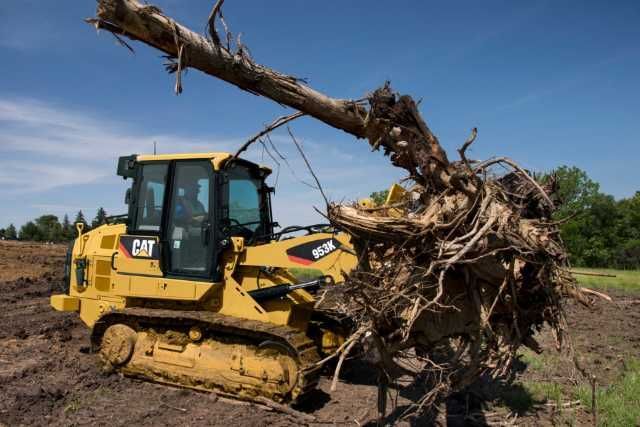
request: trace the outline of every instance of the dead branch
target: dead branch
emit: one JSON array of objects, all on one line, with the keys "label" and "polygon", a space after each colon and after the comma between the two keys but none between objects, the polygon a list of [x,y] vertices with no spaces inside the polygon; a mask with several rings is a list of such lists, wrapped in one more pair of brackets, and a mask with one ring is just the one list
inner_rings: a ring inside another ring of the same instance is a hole
[{"label": "dead branch", "polygon": [[351,351],[354,346],[355,346],[356,342],[354,339],[345,349],[340,355],[338,362],[335,369],[330,389],[332,392],[336,390],[340,372],[343,363],[345,359]]},{"label": "dead branch", "polygon": [[[359,138],[367,138],[374,149],[383,147],[385,153],[391,156],[392,163],[407,170],[416,182],[433,185],[438,188],[456,188],[470,194],[476,189],[468,180],[455,179],[456,171],[450,167],[446,154],[418,111],[416,104],[410,96],[397,96],[388,84],[372,93],[368,99],[369,109],[360,101],[331,98],[301,83],[300,79],[281,73],[257,63],[248,57],[246,47],[239,43],[238,51],[234,53],[220,45],[214,26],[216,16],[220,15],[221,2],[216,3],[209,19],[209,31],[212,41],[190,30],[165,15],[156,7],[142,4],[135,0],[99,0],[96,18],[87,21],[94,26],[131,39],[143,42],[165,53],[169,59],[179,60],[168,65],[168,71],[173,72],[193,68],[228,82],[251,93],[263,96],[307,114]],[[396,127],[400,132],[392,132]]]},{"label": "dead branch", "polygon": [[276,411],[290,415],[300,420],[308,423],[317,421],[316,417],[312,415],[296,410],[288,406],[277,403],[270,400],[266,398],[258,396],[254,399],[261,404],[273,409]]},{"label": "dead branch", "polygon": [[221,1],[217,2],[210,15],[209,34],[214,41],[210,42],[203,36],[192,31],[163,14],[158,8],[152,8],[135,0],[99,0],[97,11],[97,17],[89,22],[96,27],[138,41],[142,41],[174,58],[178,58],[178,48],[174,40],[174,24],[177,31],[180,44],[184,44],[186,57],[184,68],[191,67],[226,81],[253,94],[261,95],[317,118],[332,126],[337,127],[358,137],[366,137],[365,127],[362,118],[367,114],[362,107],[351,101],[331,98],[306,86],[294,78],[250,61],[238,62],[233,53],[221,46],[213,23],[222,5]]},{"label": "dead branch", "polygon": [[221,8],[225,0],[217,0],[213,7],[207,20],[207,30],[210,37],[214,45],[220,45],[220,40],[215,27],[215,21],[218,16],[221,16]]},{"label": "dead branch", "polygon": [[325,202],[326,206],[329,206],[329,201],[324,192],[321,185],[319,180],[313,170],[302,148],[291,131],[290,127],[287,127],[288,132],[307,167],[315,182],[316,182],[317,188],[320,192]]},{"label": "dead branch", "polygon": [[609,277],[613,278],[618,277],[615,275],[602,273],[588,272],[582,272],[574,270],[570,270],[571,273],[575,275],[582,275],[600,277]]},{"label": "dead branch", "polygon": [[594,295],[600,298],[613,303],[613,299],[608,295],[585,287],[581,287],[581,291],[588,294]]},{"label": "dead branch", "polygon": [[466,151],[470,145],[474,142],[477,137],[477,128],[473,127],[471,134],[460,149],[458,149],[458,152],[462,160],[467,167],[467,169],[471,172],[473,172],[470,164],[467,158],[466,157]]},{"label": "dead branch", "polygon": [[245,151],[250,145],[264,136],[281,126],[304,115],[304,112],[297,112],[290,115],[278,117],[269,125],[252,137],[241,146],[234,155],[233,158],[238,158],[241,153]]}]

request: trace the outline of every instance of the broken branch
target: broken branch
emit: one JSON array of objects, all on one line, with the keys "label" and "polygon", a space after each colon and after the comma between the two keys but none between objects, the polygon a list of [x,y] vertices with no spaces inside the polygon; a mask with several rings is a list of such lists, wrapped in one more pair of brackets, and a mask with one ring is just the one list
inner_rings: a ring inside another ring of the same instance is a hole
[{"label": "broken branch", "polygon": [[233,157],[236,158],[243,152],[253,143],[274,130],[283,125],[306,114],[302,112],[297,112],[287,116],[281,116],[276,119],[269,125],[252,137],[241,146],[234,155]]}]

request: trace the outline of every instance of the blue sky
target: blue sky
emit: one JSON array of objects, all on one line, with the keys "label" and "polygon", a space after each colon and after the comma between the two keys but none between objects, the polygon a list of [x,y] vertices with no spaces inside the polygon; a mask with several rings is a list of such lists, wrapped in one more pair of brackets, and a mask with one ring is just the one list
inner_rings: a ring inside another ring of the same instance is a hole
[{"label": "blue sky", "polygon": [[[274,0],[270,1],[226,0],[224,12],[233,33],[241,33],[255,60],[283,72],[308,78],[312,87],[336,97],[358,98],[390,79],[395,89],[422,99],[421,112],[452,157],[475,125],[480,134],[469,155],[479,159],[497,155],[510,156],[529,169],[541,171],[565,164],[580,166],[609,193],[624,198],[640,190],[640,1],[563,1],[521,2],[505,1],[396,2]],[[173,77],[165,74],[159,52],[134,42],[135,55],[116,44],[111,34],[96,31],[82,20],[94,15],[95,1],[3,0],[0,4],[0,201],[0,225],[19,224],[44,213],[73,216],[79,208],[90,218],[101,205],[111,214],[123,213],[124,181],[114,175],[118,155],[151,152],[156,140],[159,152],[218,151],[232,150],[286,109],[268,100],[253,96],[191,69],[183,78],[184,94],[173,95]],[[350,200],[385,187],[402,176],[378,153],[371,153],[366,143],[306,117],[291,125],[332,200]],[[318,222],[313,206],[322,206],[320,195],[298,181],[310,179],[285,131],[274,134],[273,140],[288,159],[296,176],[283,163],[279,171],[274,208],[277,219],[284,225]],[[212,1],[159,0],[155,3],[169,15],[193,29],[203,31]],[[257,145],[247,156],[279,169]]]}]

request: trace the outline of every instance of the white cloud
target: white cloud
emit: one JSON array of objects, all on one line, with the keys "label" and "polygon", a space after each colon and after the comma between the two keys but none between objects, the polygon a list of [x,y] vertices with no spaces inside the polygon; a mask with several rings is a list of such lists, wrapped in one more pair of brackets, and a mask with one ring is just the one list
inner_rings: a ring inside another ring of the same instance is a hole
[{"label": "white cloud", "polygon": [[[40,191],[67,185],[86,184],[113,174],[116,158],[120,155],[136,152],[150,152],[155,140],[159,147],[171,147],[183,152],[209,151],[212,145],[210,141],[180,136],[143,133],[121,123],[108,119],[99,118],[89,113],[67,109],[60,106],[30,99],[0,99],[0,157],[0,183],[12,184],[10,190],[5,189],[0,191]],[[228,148],[236,144],[231,141],[216,141],[215,146]]]},{"label": "white cloud", "polygon": [[88,210],[88,206],[77,206],[58,204],[42,204],[34,204],[30,206],[43,211],[49,212],[53,211],[54,212],[66,212],[69,210],[77,211],[82,210]]},{"label": "white cloud", "polygon": [[107,175],[104,170],[93,168],[89,166],[64,165],[48,164],[48,162],[37,163],[27,162],[5,161],[0,161],[0,184],[3,188],[0,193],[14,194],[34,191],[38,192],[66,185],[94,183],[97,179]]},{"label": "white cloud", "polygon": [[[33,99],[0,98],[0,195],[32,194],[30,205],[34,209],[62,211],[59,207],[38,200],[39,196],[54,188],[84,186],[103,183],[114,176],[115,164],[118,156],[133,153],[147,153],[152,151],[154,141],[158,142],[159,152],[181,152],[234,151],[245,141],[238,138],[218,139],[176,134],[154,134],[112,119],[100,117],[95,114]],[[342,141],[315,141],[296,135],[329,197],[339,201],[366,196],[372,191],[385,188],[402,174],[378,154],[370,155],[367,144],[343,135]],[[268,150],[280,164],[278,174],[278,166],[258,143],[243,154],[245,158],[271,167],[274,171],[270,183],[275,184],[275,175],[279,175],[274,207],[278,221],[284,225],[295,223],[300,224],[322,220],[312,207],[324,208],[320,193],[299,181],[312,183],[313,179],[286,130],[272,135],[272,142],[287,161],[282,160],[273,149]],[[83,205],[83,191],[74,196],[75,205]],[[348,151],[342,148],[347,144],[356,144]],[[353,155],[353,148],[365,155]]]},{"label": "white cloud", "polygon": [[[150,152],[155,140],[159,147],[173,147],[183,152],[208,151],[212,146],[211,141],[174,135],[156,134],[142,132],[122,123],[96,117],[88,113],[66,109],[59,106],[29,99],[0,99],[0,122],[4,129],[0,137],[0,151],[7,151],[27,153],[34,153],[56,157],[79,159],[89,162],[94,162],[99,158],[107,157],[111,161],[120,154],[135,152]],[[229,148],[235,145],[235,141],[215,141],[215,147]]]}]

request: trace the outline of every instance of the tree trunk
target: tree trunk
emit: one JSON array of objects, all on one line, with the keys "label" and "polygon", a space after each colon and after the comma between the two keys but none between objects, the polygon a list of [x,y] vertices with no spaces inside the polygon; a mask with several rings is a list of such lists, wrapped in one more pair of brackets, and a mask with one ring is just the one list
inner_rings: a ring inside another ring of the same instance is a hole
[{"label": "tree trunk", "polygon": [[[180,46],[184,45],[182,68],[193,67],[205,73],[221,79],[252,93],[261,95],[310,115],[332,126],[343,130],[360,138],[366,137],[364,118],[367,112],[352,101],[331,98],[308,87],[295,78],[254,63],[241,55],[235,55],[220,45],[215,44],[203,36],[194,32],[162,14],[156,7],[141,4],[134,0],[101,0],[98,5],[97,13],[98,21],[91,21],[99,27],[146,43],[177,59]],[[355,112],[359,110],[360,116]]]},{"label": "tree trunk", "polygon": [[[97,28],[143,42],[162,51],[177,62],[167,68],[172,72],[178,72],[190,66],[212,76],[219,78],[253,94],[261,95],[314,117],[333,127],[340,129],[359,138],[366,138],[375,149],[383,147],[386,154],[392,154],[392,161],[397,166],[405,168],[416,181],[422,184],[430,183],[439,188],[452,186],[451,177],[455,172],[449,169],[446,154],[419,114],[415,102],[408,96],[403,96],[398,99],[388,86],[378,89],[369,99],[370,109],[363,102],[331,98],[303,84],[297,79],[256,63],[241,48],[234,52],[213,41],[184,27],[165,15],[155,6],[141,4],[135,0],[98,0],[97,18],[87,20]],[[467,182],[461,188],[470,187]]]}]

